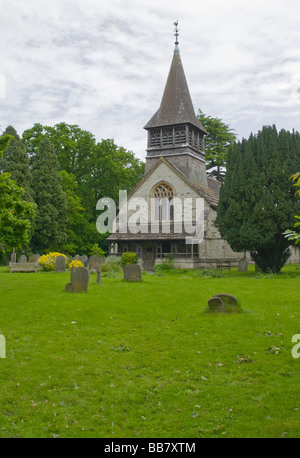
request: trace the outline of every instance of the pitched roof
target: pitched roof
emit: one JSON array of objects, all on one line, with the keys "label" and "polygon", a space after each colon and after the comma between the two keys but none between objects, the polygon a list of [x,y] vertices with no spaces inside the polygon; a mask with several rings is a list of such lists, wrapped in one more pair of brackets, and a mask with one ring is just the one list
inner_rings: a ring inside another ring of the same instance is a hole
[{"label": "pitched roof", "polygon": [[208,203],[211,207],[216,208],[218,204],[219,199],[219,195],[221,183],[218,181],[207,177],[208,182],[208,186],[198,184],[191,181],[175,166],[166,159],[161,157],[157,162],[133,189],[129,193],[126,199],[130,199],[140,187],[157,168],[163,163],[166,165],[175,173],[189,186],[202,197],[206,199]]},{"label": "pitched roof", "polygon": [[[200,185],[192,182],[176,167],[164,158],[160,158],[158,162],[155,165],[131,191],[126,198],[129,200],[154,171],[162,164],[166,165],[177,175],[191,188],[201,197],[205,199],[210,206],[215,210],[218,204],[219,198],[220,183],[213,179],[208,178],[208,186]],[[188,234],[183,233],[179,234],[165,234],[161,233],[157,234],[144,234],[140,233],[136,234],[121,234],[117,231],[109,236],[107,240],[111,241],[118,240],[143,240],[178,239],[184,239]]]},{"label": "pitched roof", "polygon": [[178,48],[176,46],[170,70],[163,95],[160,107],[144,128],[147,129],[151,128],[185,123],[189,123],[199,128],[202,132],[207,133],[198,118],[196,117],[188,87]]}]

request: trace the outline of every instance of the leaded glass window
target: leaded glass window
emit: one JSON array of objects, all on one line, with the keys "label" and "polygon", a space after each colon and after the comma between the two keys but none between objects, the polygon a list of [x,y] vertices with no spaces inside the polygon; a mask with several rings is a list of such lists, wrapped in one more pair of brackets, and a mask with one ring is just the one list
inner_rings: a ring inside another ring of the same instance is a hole
[{"label": "leaded glass window", "polygon": [[161,183],[156,186],[153,192],[153,195],[155,199],[155,221],[172,221],[174,218],[174,206],[173,202],[174,194],[173,188],[169,185],[165,183]]}]

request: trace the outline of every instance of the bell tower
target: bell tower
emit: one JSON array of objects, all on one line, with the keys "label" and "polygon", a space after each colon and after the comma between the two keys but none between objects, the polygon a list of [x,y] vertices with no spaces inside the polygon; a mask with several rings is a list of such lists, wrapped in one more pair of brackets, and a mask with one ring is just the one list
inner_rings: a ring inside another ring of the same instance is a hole
[{"label": "bell tower", "polygon": [[191,181],[195,183],[207,186],[207,178],[206,171],[204,138],[206,131],[196,116],[193,106],[181,60],[178,39],[178,21],[174,23],[175,27],[175,47],[172,62],[159,109],[144,127],[148,133],[146,164],[146,168],[145,173],[148,173],[162,156],[176,167]]}]

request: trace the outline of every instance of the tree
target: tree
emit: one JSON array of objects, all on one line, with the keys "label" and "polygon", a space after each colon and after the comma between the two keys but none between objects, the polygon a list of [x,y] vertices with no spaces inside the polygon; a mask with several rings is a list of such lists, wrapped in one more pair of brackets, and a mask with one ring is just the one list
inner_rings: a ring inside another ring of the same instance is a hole
[{"label": "tree", "polygon": [[35,205],[31,202],[26,202],[23,197],[24,190],[15,184],[8,173],[1,173],[0,176],[0,247],[6,251],[11,251],[13,248],[20,249],[28,244],[31,225],[35,212]]},{"label": "tree", "polygon": [[35,155],[32,170],[34,195],[34,199],[38,207],[36,217],[35,228],[31,243],[33,250],[47,250],[60,251],[66,242],[67,208],[67,201],[66,196],[62,188],[61,179],[59,175],[59,163],[54,148],[49,139],[45,137],[41,142],[38,150]]},{"label": "tree", "polygon": [[13,136],[6,134],[4,134],[0,136],[0,157],[1,159],[3,155],[3,151],[9,144],[9,143],[13,138]]},{"label": "tree", "polygon": [[282,129],[278,134],[276,127],[263,127],[263,129],[256,135],[251,134],[248,140],[244,140],[233,145],[228,151],[227,170],[224,183],[221,188],[216,223],[222,236],[226,239],[234,251],[249,251],[253,259],[264,272],[272,271],[279,272],[287,260],[290,254],[289,247],[291,243],[282,233],[290,227],[295,214],[299,213],[300,205],[293,187],[289,179],[292,172],[300,166],[300,136],[298,132],[289,132]]},{"label": "tree", "polygon": [[235,142],[236,136],[227,124],[224,123],[220,118],[216,118],[206,115],[199,109],[198,118],[208,133],[205,138],[205,147],[206,165],[209,176],[222,182],[224,180],[226,164],[226,160],[229,146]]},{"label": "tree", "polygon": [[[284,233],[285,237],[289,240],[290,240],[294,241],[296,246],[300,241],[300,233],[294,230],[287,229]],[[300,172],[296,172],[298,173],[291,175],[291,179],[296,182],[295,186],[300,186]],[[300,215],[295,215],[295,217],[298,221],[294,224],[294,228],[299,228],[300,226]],[[297,190],[297,195],[300,195],[300,190]]]},{"label": "tree", "polygon": [[[94,244],[98,243],[103,250],[107,251],[106,235],[98,233],[96,227],[96,202],[103,197],[113,198],[117,203],[120,189],[130,190],[137,184],[144,174],[144,164],[129,151],[122,147],[118,147],[111,138],[97,143],[94,137],[90,132],[82,130],[76,125],[69,125],[62,122],[52,127],[35,124],[33,128],[25,131],[22,138],[33,165],[40,143],[45,137],[50,139],[59,162],[59,168],[63,178],[63,186],[67,195],[69,208],[68,213],[69,219],[67,231],[68,239],[65,246],[71,254],[73,250],[77,252],[88,252]],[[84,210],[75,209],[76,205],[80,205]]]},{"label": "tree", "polygon": [[12,126],[8,126],[3,135],[10,137],[11,140],[3,152],[3,157],[0,161],[0,171],[10,173],[12,179],[16,184],[24,189],[24,200],[33,202],[32,193],[32,177],[30,169],[30,162],[27,152],[26,154],[24,143],[20,139],[16,131]]}]

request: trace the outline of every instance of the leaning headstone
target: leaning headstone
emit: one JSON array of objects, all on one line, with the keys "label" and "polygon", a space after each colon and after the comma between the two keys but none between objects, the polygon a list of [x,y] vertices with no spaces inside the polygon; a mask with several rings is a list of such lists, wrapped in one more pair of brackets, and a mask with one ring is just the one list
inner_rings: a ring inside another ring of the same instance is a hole
[{"label": "leaning headstone", "polygon": [[19,258],[18,263],[26,263],[27,261],[27,257],[25,255],[21,255]]},{"label": "leaning headstone", "polygon": [[246,259],[247,258],[244,258],[240,259],[238,267],[238,271],[241,272],[247,272],[248,268],[248,263]]},{"label": "leaning headstone", "polygon": [[98,268],[97,272],[96,270],[97,274],[97,284],[101,284],[101,280],[102,274],[101,269],[101,265],[99,265]]},{"label": "leaning headstone", "polygon": [[124,268],[124,280],[126,281],[133,282],[142,281],[140,265],[136,264],[126,264]]},{"label": "leaning headstone", "polygon": [[208,302],[209,308],[211,312],[224,313],[236,313],[241,311],[241,310],[236,297],[230,294],[222,293],[215,295],[208,300]]},{"label": "leaning headstone", "polygon": [[94,273],[97,272],[100,267],[101,263],[101,259],[100,257],[96,255],[92,255],[89,259],[89,268],[90,272]]},{"label": "leaning headstone", "polygon": [[88,257],[84,255],[79,257],[79,261],[81,261],[84,267],[87,267],[88,259]]},{"label": "leaning headstone", "polygon": [[75,292],[86,292],[88,291],[89,279],[89,272],[87,268],[83,267],[78,267],[76,268],[72,268],[71,271],[71,282],[74,286],[75,290]]},{"label": "leaning headstone", "polygon": [[64,256],[57,256],[55,262],[55,271],[61,273],[61,272],[65,272],[65,265],[66,261]]},{"label": "leaning headstone", "polygon": [[76,292],[75,287],[73,284],[74,283],[68,282],[70,283],[67,283],[65,287],[65,291],[70,293],[74,293]]}]

